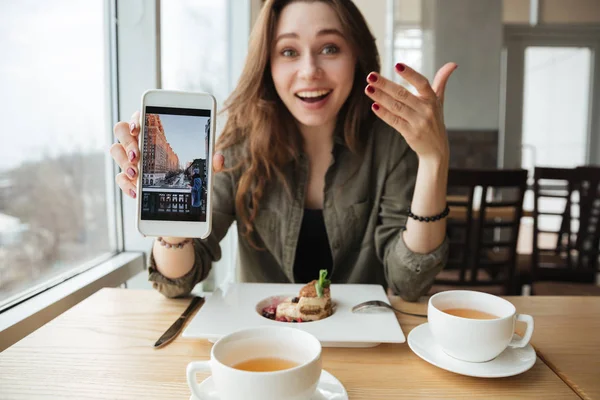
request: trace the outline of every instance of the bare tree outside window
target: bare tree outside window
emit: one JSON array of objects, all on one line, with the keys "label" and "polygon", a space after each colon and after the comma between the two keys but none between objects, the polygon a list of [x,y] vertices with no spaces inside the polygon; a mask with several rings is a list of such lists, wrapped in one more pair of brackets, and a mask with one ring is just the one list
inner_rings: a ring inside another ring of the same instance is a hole
[{"label": "bare tree outside window", "polygon": [[109,134],[107,128],[104,45],[105,25],[104,0],[55,0],[51,1],[21,0],[17,1],[0,1],[0,50],[4,56],[0,60],[0,116],[3,125],[0,152],[0,303],[14,295],[98,257],[112,253],[116,249],[110,234],[107,201],[105,167]]}]

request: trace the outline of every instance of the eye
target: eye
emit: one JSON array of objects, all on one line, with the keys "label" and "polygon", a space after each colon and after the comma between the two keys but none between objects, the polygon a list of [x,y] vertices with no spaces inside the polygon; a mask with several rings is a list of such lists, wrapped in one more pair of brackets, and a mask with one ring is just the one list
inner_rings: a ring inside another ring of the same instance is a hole
[{"label": "eye", "polygon": [[291,49],[288,48],[281,51],[281,55],[282,55],[285,57],[292,57],[297,56],[297,52],[295,50]]},{"label": "eye", "polygon": [[340,49],[337,46],[333,45],[328,45],[323,48],[322,53],[326,55],[332,55],[338,53]]}]

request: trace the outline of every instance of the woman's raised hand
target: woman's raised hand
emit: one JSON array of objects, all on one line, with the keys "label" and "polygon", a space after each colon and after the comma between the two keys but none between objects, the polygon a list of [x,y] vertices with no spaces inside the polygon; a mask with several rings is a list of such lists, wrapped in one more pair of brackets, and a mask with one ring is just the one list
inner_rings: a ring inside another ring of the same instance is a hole
[{"label": "woman's raised hand", "polygon": [[[121,169],[120,173],[116,175],[116,182],[124,193],[133,198],[137,196],[137,188],[136,184],[139,171],[138,167],[138,163],[140,159],[139,138],[140,128],[140,112],[138,111],[132,115],[130,122],[119,121],[114,127],[114,133],[119,142],[112,145],[110,149],[110,154]],[[213,171],[216,172],[223,170],[224,162],[224,158],[222,154],[218,152],[213,157]]]},{"label": "woman's raised hand", "polygon": [[447,162],[449,157],[449,149],[443,114],[444,93],[447,82],[451,74],[458,66],[454,63],[447,63],[437,72],[432,86],[425,77],[406,65],[400,63],[395,66],[396,72],[414,86],[419,91],[417,95],[413,94],[406,88],[383,77],[374,71],[368,74],[365,92],[374,102],[372,109],[376,115],[403,135],[409,145],[417,154],[421,160],[443,161]]}]

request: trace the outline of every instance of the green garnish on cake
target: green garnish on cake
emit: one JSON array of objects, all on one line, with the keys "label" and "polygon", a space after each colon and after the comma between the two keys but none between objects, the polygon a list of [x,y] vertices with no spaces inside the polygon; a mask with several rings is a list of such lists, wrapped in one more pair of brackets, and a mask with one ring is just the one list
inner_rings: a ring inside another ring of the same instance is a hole
[{"label": "green garnish on cake", "polygon": [[332,315],[333,311],[333,306],[331,298],[331,291],[330,287],[331,281],[327,279],[327,270],[321,270],[319,276],[319,280],[313,280],[300,289],[298,297],[294,297],[278,304],[274,311],[272,307],[263,309],[263,316],[274,319],[281,322],[306,322],[320,320]]},{"label": "green garnish on cake", "polygon": [[315,288],[317,295],[319,298],[323,297],[324,293],[324,289],[329,288],[331,282],[330,280],[326,278],[328,273],[327,270],[320,270],[320,274],[319,279],[315,284]]}]

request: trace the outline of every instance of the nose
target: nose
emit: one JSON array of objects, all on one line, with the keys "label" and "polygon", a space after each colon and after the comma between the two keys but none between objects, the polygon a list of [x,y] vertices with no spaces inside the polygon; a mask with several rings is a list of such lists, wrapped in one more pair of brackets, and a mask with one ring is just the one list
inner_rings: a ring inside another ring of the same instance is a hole
[{"label": "nose", "polygon": [[301,79],[310,80],[318,79],[322,73],[317,57],[309,53],[302,58],[299,72],[299,76]]}]

